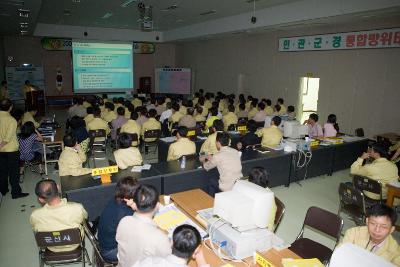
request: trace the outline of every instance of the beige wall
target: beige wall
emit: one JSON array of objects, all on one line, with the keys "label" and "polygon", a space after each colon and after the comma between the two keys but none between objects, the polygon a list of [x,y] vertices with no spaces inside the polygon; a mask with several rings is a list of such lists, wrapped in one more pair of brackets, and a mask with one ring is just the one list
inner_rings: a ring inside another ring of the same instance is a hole
[{"label": "beige wall", "polygon": [[[30,63],[36,66],[43,66],[45,78],[46,91],[46,95],[51,96],[56,96],[61,94],[56,90],[56,76],[57,68],[61,69],[63,76],[63,90],[61,95],[72,95],[72,64],[71,51],[49,51],[42,49],[40,42],[41,38],[35,37],[21,37],[7,36],[3,38],[4,56],[13,56],[15,60],[6,62],[6,66],[19,66],[23,63]],[[144,76],[151,76],[154,89],[154,68],[167,65],[175,67],[175,46],[170,44],[156,44],[156,49],[154,54],[134,54],[134,66],[135,88],[139,87],[139,77]]]},{"label": "beige wall", "polygon": [[300,78],[311,72],[314,76],[320,78],[320,88],[318,108],[321,123],[325,122],[328,114],[335,113],[338,117],[338,121],[342,131],[353,133],[355,128],[362,127],[368,136],[378,133],[393,131],[400,133],[400,113],[397,108],[400,101],[400,49],[373,49],[338,51],[278,52],[278,38],[286,36],[291,36],[373,29],[400,26],[400,17],[397,18],[356,23],[331,27],[326,26],[282,31],[277,31],[260,34],[243,34],[209,40],[178,43],[176,49],[176,64],[180,67],[190,67],[195,72],[194,89],[203,88],[210,91],[238,92],[249,93],[258,97],[268,97],[274,101],[279,97],[283,97],[288,105],[296,105],[298,96]]}]

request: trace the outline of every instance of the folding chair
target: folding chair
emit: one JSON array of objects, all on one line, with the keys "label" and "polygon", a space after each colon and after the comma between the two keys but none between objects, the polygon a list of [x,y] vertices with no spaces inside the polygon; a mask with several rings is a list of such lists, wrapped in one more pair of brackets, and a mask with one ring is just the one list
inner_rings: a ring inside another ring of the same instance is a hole
[{"label": "folding chair", "polygon": [[351,185],[342,182],[339,186],[339,198],[340,200],[338,213],[339,217],[341,212],[345,212],[357,225],[363,225],[365,222],[366,213],[366,209],[364,195],[361,191],[355,188]]},{"label": "folding chair", "polygon": [[275,195],[275,203],[277,207],[277,209],[275,214],[274,225],[274,232],[276,232],[279,225],[282,219],[285,212],[285,206]]},{"label": "folding chair", "polygon": [[[89,144],[89,152],[90,156],[93,160],[95,167],[95,160],[98,159],[106,159],[107,157],[107,139],[106,130],[102,129],[99,129],[95,130],[90,130],[88,134],[90,139]],[[102,152],[103,156],[98,158],[97,154]]]},{"label": "folding chair", "polygon": [[143,144],[145,151],[146,155],[148,152],[148,147],[153,146],[151,145],[155,146],[155,148],[154,152],[156,152],[157,148],[157,143],[161,135],[161,130],[159,129],[156,129],[152,130],[147,130],[144,132],[143,139]]},{"label": "folding chair", "polygon": [[365,203],[367,208],[379,203],[384,203],[385,201],[383,200],[382,193],[382,185],[379,181],[366,177],[355,175],[353,178],[353,183],[354,187],[363,192],[365,191],[377,194],[380,198],[378,200],[367,197],[364,193]]},{"label": "folding chair", "polygon": [[[67,264],[72,264],[78,262],[82,262],[82,266],[85,267],[86,261],[91,265],[90,259],[88,255],[87,251],[85,247],[84,237],[81,236],[81,232],[79,228],[73,228],[59,231],[43,232],[35,232],[35,239],[37,244],[39,248],[39,261],[40,267],[44,267],[44,264],[52,266],[56,265]],[[48,247],[68,246],[69,245],[78,245],[78,247],[70,251],[54,252],[48,249]]]},{"label": "folding chair", "polygon": [[333,250],[317,242],[307,238],[303,237],[305,226],[309,227],[325,234],[334,239],[335,239],[335,248],[338,242],[343,224],[343,220],[337,215],[323,209],[316,207],[310,207],[307,212],[302,228],[299,234],[296,239],[291,245],[290,249],[298,255],[303,258],[317,258],[326,265],[329,261],[332,254]]}]

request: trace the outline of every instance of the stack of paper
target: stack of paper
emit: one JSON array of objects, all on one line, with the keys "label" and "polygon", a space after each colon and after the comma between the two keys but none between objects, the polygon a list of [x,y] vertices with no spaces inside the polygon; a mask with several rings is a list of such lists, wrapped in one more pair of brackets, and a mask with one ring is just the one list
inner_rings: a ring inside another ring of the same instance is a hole
[{"label": "stack of paper", "polygon": [[317,258],[313,258],[311,259],[282,259],[282,263],[284,267],[324,267],[324,266]]},{"label": "stack of paper", "polygon": [[151,166],[150,164],[145,164],[141,166],[134,166],[132,167],[131,172],[141,172],[143,170],[148,170],[152,167]]}]

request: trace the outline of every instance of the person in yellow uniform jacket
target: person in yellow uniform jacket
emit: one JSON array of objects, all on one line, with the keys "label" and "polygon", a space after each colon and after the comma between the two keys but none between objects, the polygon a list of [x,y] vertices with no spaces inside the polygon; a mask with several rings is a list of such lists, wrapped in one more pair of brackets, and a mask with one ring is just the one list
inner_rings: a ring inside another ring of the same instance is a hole
[{"label": "person in yellow uniform jacket", "polygon": [[200,152],[205,153],[209,155],[212,154],[216,154],[218,151],[216,144],[216,137],[218,132],[223,132],[224,125],[223,124],[222,120],[216,120],[213,122],[213,126],[211,128],[212,133],[211,133],[202,145],[200,151]]},{"label": "person in yellow uniform jacket", "polygon": [[141,101],[135,93],[133,100],[131,102],[134,106],[136,108],[142,106],[142,99]]},{"label": "person in yellow uniform jacket", "polygon": [[184,116],[183,114],[179,112],[180,108],[180,105],[177,103],[173,103],[172,106],[172,114],[169,118],[168,121],[172,123],[178,123],[180,119]]},{"label": "person in yellow uniform jacket", "polygon": [[272,107],[272,101],[270,99],[266,99],[265,104],[266,104],[265,111],[265,112],[267,116],[272,116],[274,113],[274,111]]},{"label": "person in yellow uniform jacket", "polygon": [[94,115],[93,114],[94,110],[92,106],[91,106],[87,108],[86,111],[87,115],[84,118],[84,120],[87,127],[89,123],[94,119]]},{"label": "person in yellow uniform jacket", "polygon": [[287,109],[284,104],[284,100],[282,98],[278,98],[277,103],[278,106],[279,104],[280,108],[279,115],[282,115],[287,114]]},{"label": "person in yellow uniform jacket", "polygon": [[133,134],[137,134],[138,138],[138,141],[132,141],[132,146],[138,146],[140,142],[141,128],[141,127],[136,121],[138,117],[138,115],[136,112],[132,112],[130,116],[130,119],[123,125],[121,127],[120,133],[126,133]]},{"label": "person in yellow uniform jacket", "polygon": [[204,102],[204,97],[200,97],[198,101],[198,102],[197,106],[200,107],[202,107],[202,111],[201,115],[205,117],[207,117],[209,110],[205,105],[204,103],[205,101]]},{"label": "person in yellow uniform jacket", "polygon": [[255,133],[260,137],[262,137],[261,145],[264,147],[272,148],[276,148],[280,143],[282,139],[283,135],[282,131],[278,128],[281,122],[281,118],[278,116],[276,116],[272,118],[270,127],[260,129]]},{"label": "person in yellow uniform jacket", "polygon": [[383,204],[377,204],[370,208],[367,213],[366,226],[361,226],[352,228],[346,231],[344,237],[339,246],[346,243],[351,243],[369,251],[398,266],[400,266],[400,247],[396,240],[393,238],[392,233],[395,231],[396,213],[393,209]]},{"label": "person in yellow uniform jacket", "polygon": [[34,124],[35,129],[37,129],[40,125],[41,124],[37,122],[34,117],[37,113],[37,109],[33,107],[29,107],[31,108],[28,108],[27,112],[25,112],[21,120],[21,125],[22,125],[27,122],[30,121]]},{"label": "person in yellow uniform jacket", "polygon": [[[154,109],[151,109],[148,113],[149,119],[145,122],[143,124],[141,128],[141,134],[143,141],[144,139],[144,133],[148,130],[161,130],[161,123],[156,119],[157,113],[158,112]],[[144,141],[149,142],[151,142],[156,140],[156,138],[148,138]]]},{"label": "person in yellow uniform jacket", "polygon": [[[369,152],[365,152],[351,165],[351,169],[350,171],[352,175],[356,175],[365,176],[374,180],[379,181],[382,185],[382,195],[383,199],[387,199],[387,183],[389,183],[398,180],[398,170],[396,165],[392,162],[387,159],[388,155],[385,148],[378,144],[373,144]],[[371,192],[365,191],[364,190],[364,194],[368,197],[374,199],[380,199],[380,196]],[[363,165],[363,161],[369,158],[373,159],[373,163]]]},{"label": "person in yellow uniform jacket", "polygon": [[176,135],[177,141],[171,144],[168,151],[167,161],[177,160],[178,159],[184,155],[191,155],[196,153],[196,147],[195,143],[187,138],[188,130],[188,128],[184,126],[180,126],[177,130]]},{"label": "person in yellow uniform jacket", "polygon": [[197,122],[205,122],[206,120],[206,118],[202,115],[203,111],[203,108],[201,106],[197,106],[196,111],[194,118],[196,121]]},{"label": "person in yellow uniform jacket", "polygon": [[105,109],[103,115],[102,113],[102,118],[107,122],[111,122],[113,120],[117,118],[117,114],[114,111],[115,107],[113,103],[107,102],[105,104]]},{"label": "person in yellow uniform jacket", "polygon": [[91,173],[91,169],[82,167],[82,165],[86,160],[86,156],[78,143],[76,138],[71,134],[66,134],[63,139],[64,145],[65,147],[60,156],[58,164],[59,164],[59,176],[67,176],[69,175],[74,176],[78,176],[86,174]]},{"label": "person in yellow uniform jacket", "polygon": [[0,101],[6,99],[8,99],[8,92],[7,83],[4,79],[1,83],[0,92]]},{"label": "person in yellow uniform jacket", "polygon": [[[106,135],[108,135],[110,133],[110,129],[108,123],[101,118],[101,112],[99,108],[97,107],[95,107],[93,112],[94,118],[92,121],[87,124],[87,129],[88,131],[95,130],[103,129],[106,131]],[[99,138],[97,138],[97,140],[102,140]]]},{"label": "person in yellow uniform jacket", "polygon": [[258,100],[255,98],[253,98],[251,104],[250,109],[248,113],[248,119],[253,119],[253,118],[258,111],[257,104],[258,106]]},{"label": "person in yellow uniform jacket", "polygon": [[114,157],[119,168],[122,169],[126,169],[131,166],[135,166],[140,165],[143,163],[142,157],[138,148],[131,145],[132,143],[132,139],[130,135],[126,133],[123,133],[119,135],[118,140],[118,145],[119,149],[115,151],[114,152]]},{"label": "person in yellow uniform jacket", "polygon": [[225,115],[224,115],[222,119],[224,124],[224,130],[227,131],[229,126],[232,124],[237,124],[238,122],[238,118],[236,114],[234,113],[235,109],[235,107],[233,105],[229,105],[228,108],[228,113]]}]

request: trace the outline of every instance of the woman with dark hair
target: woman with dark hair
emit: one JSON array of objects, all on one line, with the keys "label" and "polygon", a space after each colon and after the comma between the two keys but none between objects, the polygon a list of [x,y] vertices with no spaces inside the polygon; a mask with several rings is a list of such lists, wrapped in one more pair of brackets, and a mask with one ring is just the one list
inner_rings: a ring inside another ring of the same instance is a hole
[{"label": "woman with dark hair", "polygon": [[[35,130],[34,122],[28,121],[21,126],[21,131],[18,137],[20,156],[20,161],[23,162],[29,161],[30,162],[42,162],[42,156],[40,152],[35,150],[35,144],[37,141],[42,142],[43,138],[41,134]],[[20,175],[23,175],[24,168],[23,164],[20,164]],[[41,163],[39,166],[40,174],[44,174]]]},{"label": "woman with dark hair", "polygon": [[75,137],[80,145],[82,149],[85,153],[88,151],[89,141],[89,136],[86,127],[86,125],[85,120],[77,116],[73,116],[75,117],[71,118],[70,123],[71,132]]},{"label": "woman with dark hair", "polygon": [[328,116],[327,123],[325,123],[323,128],[324,136],[325,137],[336,137],[336,136],[339,131],[339,127],[337,122],[337,118],[335,114],[331,114]]}]

